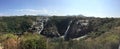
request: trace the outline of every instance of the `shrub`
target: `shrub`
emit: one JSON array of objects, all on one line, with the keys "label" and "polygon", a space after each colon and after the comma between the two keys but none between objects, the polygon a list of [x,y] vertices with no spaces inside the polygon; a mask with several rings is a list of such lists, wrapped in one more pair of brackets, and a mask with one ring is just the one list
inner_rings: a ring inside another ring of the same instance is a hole
[{"label": "shrub", "polygon": [[45,38],[44,40],[42,36],[35,34],[29,34],[25,35],[21,37],[21,41],[20,45],[21,49],[46,49],[46,42]]},{"label": "shrub", "polygon": [[2,45],[3,45],[4,49],[18,49],[19,41],[17,38],[19,38],[15,35],[11,34],[4,34],[0,37],[1,41]]}]

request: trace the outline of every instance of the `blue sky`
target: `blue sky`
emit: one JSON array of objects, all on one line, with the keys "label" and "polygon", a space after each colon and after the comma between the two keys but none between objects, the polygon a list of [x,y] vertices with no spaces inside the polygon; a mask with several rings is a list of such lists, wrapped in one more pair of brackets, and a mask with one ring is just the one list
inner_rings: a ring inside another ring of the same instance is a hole
[{"label": "blue sky", "polygon": [[39,14],[45,15],[43,14],[47,15],[45,14],[50,15],[77,15],[81,14],[86,16],[90,16],[103,17],[119,17],[120,15],[120,0],[0,0],[0,15],[26,15],[24,14],[31,15],[41,15]]}]

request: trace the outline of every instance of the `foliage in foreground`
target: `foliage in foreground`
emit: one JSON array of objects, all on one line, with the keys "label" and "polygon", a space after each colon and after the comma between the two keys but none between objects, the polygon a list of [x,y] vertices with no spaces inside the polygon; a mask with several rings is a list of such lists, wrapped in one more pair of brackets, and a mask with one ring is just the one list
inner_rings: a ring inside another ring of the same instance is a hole
[{"label": "foliage in foreground", "polygon": [[37,34],[27,34],[23,35],[20,37],[17,36],[13,34],[5,34],[0,36],[1,40],[0,39],[1,42],[0,43],[2,43],[3,48],[6,49],[46,49],[46,42],[45,38]]}]

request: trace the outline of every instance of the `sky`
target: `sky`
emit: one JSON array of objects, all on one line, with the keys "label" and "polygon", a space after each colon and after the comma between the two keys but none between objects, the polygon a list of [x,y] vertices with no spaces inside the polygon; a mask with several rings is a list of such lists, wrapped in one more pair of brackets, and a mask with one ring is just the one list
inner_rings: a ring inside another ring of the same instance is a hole
[{"label": "sky", "polygon": [[18,15],[83,15],[88,16],[103,17],[120,17],[120,0],[0,0],[0,14],[1,16],[5,15],[3,16]]}]

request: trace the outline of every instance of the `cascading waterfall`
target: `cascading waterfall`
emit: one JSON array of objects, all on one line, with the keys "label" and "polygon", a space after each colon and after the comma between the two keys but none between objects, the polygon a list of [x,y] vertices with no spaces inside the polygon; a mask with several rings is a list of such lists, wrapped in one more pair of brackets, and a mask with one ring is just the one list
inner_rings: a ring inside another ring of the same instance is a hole
[{"label": "cascading waterfall", "polygon": [[[66,38],[66,37],[69,32],[68,32],[71,27],[71,23],[72,24],[74,20],[71,20],[69,23],[69,24],[63,36],[60,37],[65,38]],[[84,36],[81,36],[77,38],[76,38],[72,40],[77,40],[87,37],[87,35],[82,35]]]},{"label": "cascading waterfall", "polygon": [[[46,18],[44,19],[43,17],[41,18],[36,19],[40,22],[37,22],[41,24],[39,29],[38,32],[40,35],[42,31],[43,31],[44,27],[46,24],[45,24],[48,20],[48,18]],[[44,24],[44,22],[45,22],[45,23]]]},{"label": "cascading waterfall", "polygon": [[67,28],[67,29],[64,34],[63,37],[67,37],[66,36],[68,33],[69,27],[70,29],[71,23],[74,21],[71,20]]},{"label": "cascading waterfall", "polygon": [[37,33],[41,34],[42,30],[44,29],[44,25],[42,21],[41,26],[41,28],[39,32]]}]

